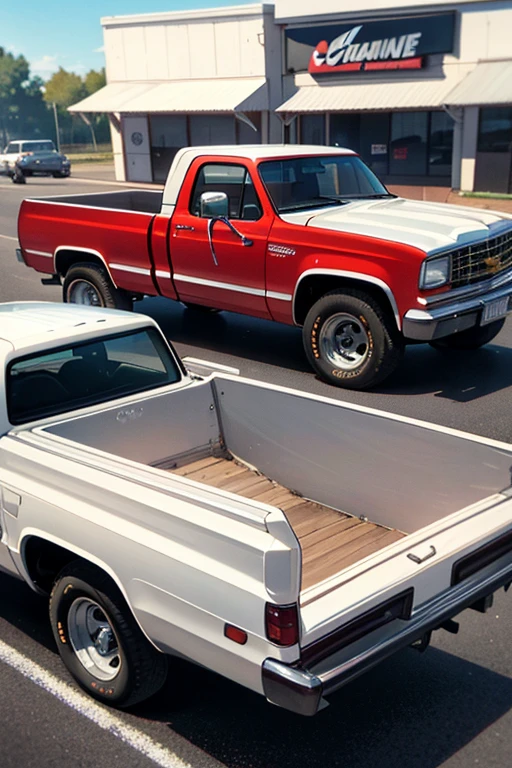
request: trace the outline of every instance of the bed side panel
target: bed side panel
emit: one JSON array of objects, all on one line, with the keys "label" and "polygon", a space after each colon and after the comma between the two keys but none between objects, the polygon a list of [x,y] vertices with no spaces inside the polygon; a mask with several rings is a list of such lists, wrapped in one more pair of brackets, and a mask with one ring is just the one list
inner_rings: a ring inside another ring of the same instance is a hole
[{"label": "bed side panel", "polygon": [[374,522],[411,533],[441,518],[509,486],[512,466],[512,450],[507,450],[428,426],[410,423],[390,415],[366,412],[338,401],[321,399],[218,375],[215,379],[222,428],[227,447],[232,453],[283,485],[309,498],[357,516],[365,516]]}]

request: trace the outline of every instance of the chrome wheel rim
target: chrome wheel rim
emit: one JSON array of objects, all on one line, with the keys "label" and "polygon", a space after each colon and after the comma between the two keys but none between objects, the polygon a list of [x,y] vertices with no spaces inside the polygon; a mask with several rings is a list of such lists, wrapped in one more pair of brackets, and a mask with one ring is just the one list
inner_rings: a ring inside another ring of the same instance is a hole
[{"label": "chrome wheel rim", "polygon": [[104,682],[112,681],[119,673],[121,666],[121,658],[117,638],[103,609],[95,602],[88,598],[82,597],[76,599],[71,606],[68,616],[68,630],[70,642],[77,657],[81,664],[91,675]]},{"label": "chrome wheel rim", "polygon": [[91,306],[104,306],[101,295],[94,285],[87,281],[82,279],[71,282],[68,291],[68,299],[69,303],[73,303]]},{"label": "chrome wheel rim", "polygon": [[329,318],[322,326],[319,336],[319,344],[321,356],[338,369],[348,372],[353,371],[361,366],[368,358],[370,351],[370,340],[366,329],[359,318],[347,313],[337,313]]}]

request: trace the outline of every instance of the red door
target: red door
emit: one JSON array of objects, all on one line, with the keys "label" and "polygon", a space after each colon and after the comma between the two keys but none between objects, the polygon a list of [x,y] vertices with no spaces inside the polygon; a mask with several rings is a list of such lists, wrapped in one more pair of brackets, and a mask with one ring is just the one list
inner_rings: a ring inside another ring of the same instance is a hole
[{"label": "red door", "polygon": [[[254,185],[251,175],[245,164],[200,158],[192,165],[181,192],[171,224],[170,250],[176,287],[180,300],[262,317],[270,317],[265,297],[265,262],[268,236],[273,222],[273,214],[262,206],[262,196]],[[230,227],[225,221],[217,220],[211,228],[211,218],[202,218],[200,214],[200,197],[203,192],[224,192],[228,198]]]}]

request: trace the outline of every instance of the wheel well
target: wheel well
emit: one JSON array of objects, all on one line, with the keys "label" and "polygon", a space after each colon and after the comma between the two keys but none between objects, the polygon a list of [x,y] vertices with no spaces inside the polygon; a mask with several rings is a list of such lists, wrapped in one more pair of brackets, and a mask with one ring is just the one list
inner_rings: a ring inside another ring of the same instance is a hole
[{"label": "wheel well", "polygon": [[92,253],[86,252],[64,249],[57,252],[55,259],[55,271],[63,277],[65,277],[70,268],[78,263],[85,264],[85,263],[99,266],[106,270],[105,264],[100,257]]},{"label": "wheel well", "polygon": [[299,325],[303,325],[308,312],[315,302],[327,293],[337,290],[342,291],[349,288],[363,292],[370,296],[379,303],[383,310],[388,313],[396,322],[395,311],[387,294],[380,286],[366,281],[347,277],[327,275],[312,275],[302,280],[297,290],[294,303],[294,314],[295,322]]},{"label": "wheel well", "polygon": [[39,537],[33,536],[24,541],[23,548],[23,559],[26,570],[33,584],[44,593],[50,594],[57,575],[70,562],[82,559],[76,553]]}]

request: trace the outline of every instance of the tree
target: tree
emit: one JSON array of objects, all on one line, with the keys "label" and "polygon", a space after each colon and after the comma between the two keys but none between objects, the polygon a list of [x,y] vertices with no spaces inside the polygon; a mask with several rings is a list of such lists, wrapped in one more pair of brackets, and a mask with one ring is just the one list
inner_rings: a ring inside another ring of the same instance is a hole
[{"label": "tree", "polygon": [[45,92],[44,97],[47,102],[54,103],[63,110],[84,98],[87,94],[86,88],[80,76],[74,73],[68,72],[61,67],[45,84]]},{"label": "tree", "polygon": [[4,145],[15,135],[26,138],[43,136],[49,129],[51,122],[43,100],[41,91],[42,81],[38,78],[30,78],[30,70],[28,62],[23,55],[15,56],[0,46],[0,132]]},{"label": "tree", "polygon": [[84,82],[85,88],[89,96],[106,85],[106,78],[105,69],[103,68],[99,71],[91,70],[85,75]]},{"label": "tree", "polygon": [[99,71],[91,70],[82,79],[79,75],[66,71],[61,67],[45,84],[45,100],[49,103],[55,103],[58,109],[61,131],[64,135],[64,143],[84,142],[88,141],[87,134],[90,130],[94,148],[97,149],[96,138],[97,134],[99,139],[108,141],[109,135],[108,120],[105,115],[90,115],[82,119],[88,128],[86,129],[78,116],[69,113],[66,109],[106,85],[105,69]]}]

